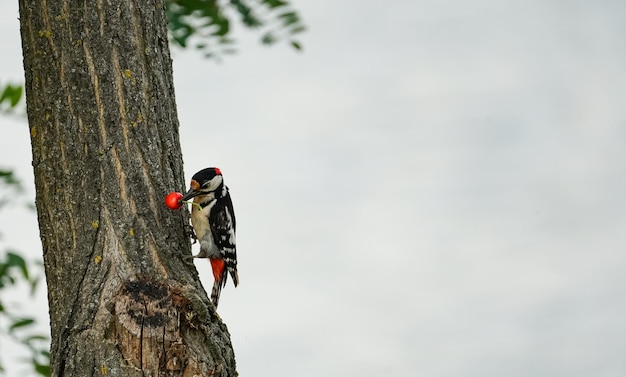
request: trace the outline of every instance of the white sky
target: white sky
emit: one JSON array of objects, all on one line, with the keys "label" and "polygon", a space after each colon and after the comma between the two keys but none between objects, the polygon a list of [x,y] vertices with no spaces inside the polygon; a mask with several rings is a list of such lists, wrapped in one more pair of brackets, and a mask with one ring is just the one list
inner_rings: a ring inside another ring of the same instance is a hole
[{"label": "white sky", "polygon": [[[399,0],[390,2],[298,0],[296,5],[310,29],[302,38],[305,51],[299,54],[284,46],[265,48],[256,43],[257,35],[240,33],[239,53],[218,64],[178,50],[173,54],[182,143],[187,177],[205,166],[220,166],[231,189],[237,215],[241,286],[235,290],[230,284],[222,293],[219,310],[231,333],[241,376],[341,376],[518,377],[604,377],[626,375],[626,252],[626,47],[626,3],[619,1],[449,1]],[[1,117],[0,166],[15,168],[20,177],[32,186],[27,124]],[[0,79],[22,81],[17,4],[8,4],[0,15]],[[40,252],[35,215],[4,209],[0,213],[1,247],[13,247],[36,257]],[[197,262],[208,287],[212,284],[209,265]],[[45,320],[46,310],[41,302],[35,306]]]}]

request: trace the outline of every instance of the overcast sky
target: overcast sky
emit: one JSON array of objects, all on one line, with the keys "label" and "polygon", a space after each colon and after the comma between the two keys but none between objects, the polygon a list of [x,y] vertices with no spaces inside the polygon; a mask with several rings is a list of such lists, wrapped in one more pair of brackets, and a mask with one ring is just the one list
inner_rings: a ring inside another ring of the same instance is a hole
[{"label": "overcast sky", "polygon": [[[174,70],[186,177],[207,166],[220,166],[231,189],[238,222],[239,288],[225,287],[220,302],[220,314],[230,330],[241,376],[284,376],[573,377],[626,376],[626,29],[624,1],[489,1],[435,0],[359,1],[297,0],[296,4],[310,30],[301,37],[305,51],[299,54],[286,46],[266,48],[257,44],[258,35],[239,33],[239,53],[217,64],[192,53],[174,51]],[[13,168],[28,185],[28,196],[34,197],[27,125],[3,116],[0,143],[0,166]],[[8,3],[0,14],[0,79],[22,81],[17,1]],[[36,258],[40,253],[35,215],[13,210],[0,211],[1,248],[14,247]],[[207,287],[213,284],[207,262],[196,260]],[[44,303],[36,307],[46,320]]]}]

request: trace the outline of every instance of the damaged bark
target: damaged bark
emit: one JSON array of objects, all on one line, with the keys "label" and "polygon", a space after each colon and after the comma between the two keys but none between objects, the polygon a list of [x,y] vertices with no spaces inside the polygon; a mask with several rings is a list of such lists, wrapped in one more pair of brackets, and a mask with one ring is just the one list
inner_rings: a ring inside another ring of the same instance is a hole
[{"label": "damaged bark", "polygon": [[236,376],[234,356],[228,331],[217,315],[200,283],[194,266],[184,259],[190,254],[190,242],[183,229],[189,216],[185,209],[172,211],[165,207],[163,199],[168,192],[185,190],[164,5],[162,1],[57,1],[19,0],[28,117],[31,139],[36,192],[36,202],[48,289],[51,327],[51,376]]}]

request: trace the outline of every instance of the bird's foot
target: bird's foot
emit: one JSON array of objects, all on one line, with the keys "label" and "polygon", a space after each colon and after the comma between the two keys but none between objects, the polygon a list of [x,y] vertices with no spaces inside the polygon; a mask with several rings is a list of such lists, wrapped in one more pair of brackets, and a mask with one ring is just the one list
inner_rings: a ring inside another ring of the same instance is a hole
[{"label": "bird's foot", "polygon": [[187,262],[192,263],[194,258],[207,258],[201,254],[203,253],[199,253],[195,255],[186,255],[182,257],[187,261]]},{"label": "bird's foot", "polygon": [[193,243],[191,244],[195,244],[197,241],[197,237],[192,226],[188,224],[184,226],[184,230],[187,235],[193,240]]}]

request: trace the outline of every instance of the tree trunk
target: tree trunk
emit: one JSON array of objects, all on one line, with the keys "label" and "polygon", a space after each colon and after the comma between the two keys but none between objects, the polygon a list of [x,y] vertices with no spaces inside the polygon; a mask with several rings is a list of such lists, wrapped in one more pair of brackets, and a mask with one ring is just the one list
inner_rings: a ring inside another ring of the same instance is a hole
[{"label": "tree trunk", "polygon": [[51,376],[236,376],[234,356],[228,332],[216,313],[199,281],[196,268],[183,257],[190,255],[190,242],[183,229],[189,216],[186,209],[171,211],[164,206],[163,198],[170,191],[184,189],[183,172],[164,7],[163,1],[82,1],[20,0],[20,15],[26,85],[27,107],[32,146],[37,208],[49,297],[51,329]]}]

